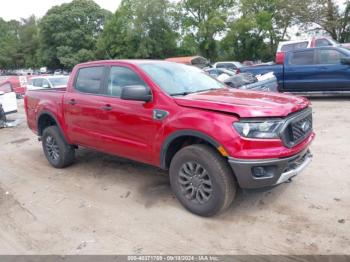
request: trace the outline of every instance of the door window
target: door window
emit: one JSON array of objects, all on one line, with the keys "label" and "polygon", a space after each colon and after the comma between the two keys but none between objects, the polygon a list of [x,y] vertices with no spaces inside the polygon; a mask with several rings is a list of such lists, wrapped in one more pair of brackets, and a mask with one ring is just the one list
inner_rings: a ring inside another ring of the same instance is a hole
[{"label": "door window", "polygon": [[214,69],[212,69],[208,71],[209,75],[214,76],[218,76],[218,70]]},{"label": "door window", "polygon": [[317,39],[315,43],[315,46],[318,47],[326,46],[330,46],[332,45],[330,41],[326,39]]},{"label": "door window", "polygon": [[75,84],[75,89],[83,93],[95,94],[99,94],[100,93],[101,85],[103,79],[104,67],[100,66],[98,67],[91,67],[83,68],[79,69]]},{"label": "door window", "polygon": [[41,79],[33,79],[33,86],[38,87],[42,87],[43,81],[43,79],[39,78]]},{"label": "door window", "polygon": [[312,50],[306,50],[304,51],[300,51],[292,53],[292,58],[291,56],[290,64],[295,65],[309,65],[314,64],[314,51]]},{"label": "door window", "polygon": [[306,40],[305,42],[293,43],[289,44],[285,44],[281,47],[281,51],[286,52],[295,50],[300,49],[307,48],[308,44],[308,43]]},{"label": "door window", "polygon": [[328,49],[330,50],[324,49],[326,50],[318,50],[318,63],[321,64],[339,64],[341,63],[341,59],[343,56],[341,53],[336,50],[334,50]]},{"label": "door window", "polygon": [[45,88],[50,88],[50,86],[49,82],[45,79],[43,79],[42,82],[42,87]]},{"label": "door window", "polygon": [[132,86],[139,85],[146,86],[145,82],[132,70],[128,68],[124,67],[116,66],[112,66],[110,72],[109,78],[108,80],[107,95],[116,97],[120,97],[122,90],[125,86]]}]

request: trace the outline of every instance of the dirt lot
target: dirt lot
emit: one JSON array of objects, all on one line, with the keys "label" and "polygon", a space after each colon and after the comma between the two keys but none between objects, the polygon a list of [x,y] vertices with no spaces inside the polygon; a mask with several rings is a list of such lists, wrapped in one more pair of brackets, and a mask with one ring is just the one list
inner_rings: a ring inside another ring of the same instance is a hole
[{"label": "dirt lot", "polygon": [[[0,254],[178,254],[350,254],[350,99],[313,99],[315,128],[317,137],[312,147],[314,160],[307,170],[288,184],[284,184],[272,190],[261,192],[240,192],[231,208],[225,213],[214,218],[205,219],[191,214],[181,207],[170,191],[168,178],[163,171],[145,165],[83,149],[78,151],[76,164],[64,170],[53,169],[44,158],[40,144],[24,122],[16,128],[0,130]],[[20,103],[20,113],[10,118],[24,118],[22,100]]]}]

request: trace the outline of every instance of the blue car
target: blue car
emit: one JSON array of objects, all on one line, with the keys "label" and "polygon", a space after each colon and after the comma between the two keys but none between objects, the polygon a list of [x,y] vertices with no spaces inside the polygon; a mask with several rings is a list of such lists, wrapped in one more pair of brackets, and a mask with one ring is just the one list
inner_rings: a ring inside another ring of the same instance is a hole
[{"label": "blue car", "polygon": [[289,92],[298,94],[313,95],[341,95],[350,94],[350,51],[341,47],[320,47],[318,48],[312,48],[295,50],[287,53],[283,65],[259,66],[246,67],[241,69],[241,72],[246,72],[251,73],[254,75],[262,74],[273,71],[278,81],[280,92]]}]

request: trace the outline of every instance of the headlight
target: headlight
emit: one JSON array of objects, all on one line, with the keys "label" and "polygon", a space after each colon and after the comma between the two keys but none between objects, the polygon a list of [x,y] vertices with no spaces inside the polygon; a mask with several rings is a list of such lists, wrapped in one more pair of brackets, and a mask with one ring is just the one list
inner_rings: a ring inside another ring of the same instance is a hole
[{"label": "headlight", "polygon": [[278,138],[279,136],[279,132],[284,122],[282,121],[277,121],[267,120],[269,121],[259,122],[243,122],[245,121],[239,122],[235,122],[233,125],[236,130],[241,136],[249,138],[258,138],[267,139]]}]

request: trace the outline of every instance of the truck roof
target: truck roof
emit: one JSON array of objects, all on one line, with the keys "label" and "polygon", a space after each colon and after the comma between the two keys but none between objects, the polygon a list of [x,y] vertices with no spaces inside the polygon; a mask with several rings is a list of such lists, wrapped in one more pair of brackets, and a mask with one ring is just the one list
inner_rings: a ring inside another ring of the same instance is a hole
[{"label": "truck roof", "polygon": [[114,59],[112,60],[101,60],[88,62],[79,64],[80,66],[82,65],[86,65],[103,64],[116,63],[116,62],[120,63],[124,63],[136,65],[148,63],[171,63],[171,62],[163,60],[159,60],[143,59]]}]

